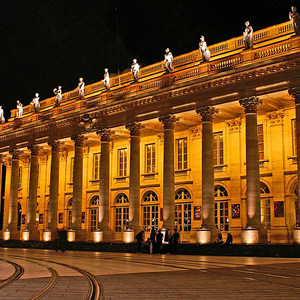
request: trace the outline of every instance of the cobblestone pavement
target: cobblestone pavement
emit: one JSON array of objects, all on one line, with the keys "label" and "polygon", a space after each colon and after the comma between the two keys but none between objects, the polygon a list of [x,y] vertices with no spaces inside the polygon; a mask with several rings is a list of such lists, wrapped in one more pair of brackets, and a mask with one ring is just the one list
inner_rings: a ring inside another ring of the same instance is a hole
[{"label": "cobblestone pavement", "polygon": [[100,299],[253,299],[300,299],[300,258],[282,258],[226,257],[202,256],[162,255],[87,252],[71,251],[62,253],[49,250],[17,249],[0,248],[0,299]]}]

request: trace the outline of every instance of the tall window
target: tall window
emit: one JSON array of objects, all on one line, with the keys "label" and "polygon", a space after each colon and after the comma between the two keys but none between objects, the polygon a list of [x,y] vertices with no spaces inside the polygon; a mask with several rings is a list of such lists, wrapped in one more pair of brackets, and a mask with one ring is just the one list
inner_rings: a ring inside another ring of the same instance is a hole
[{"label": "tall window", "polygon": [[213,134],[213,149],[214,165],[222,165],[224,164],[223,141],[223,132],[218,132]]},{"label": "tall window", "polygon": [[115,203],[116,207],[115,214],[115,231],[117,232],[121,232],[127,228],[129,224],[129,201],[127,195],[123,193],[120,193],[116,198]]},{"label": "tall window", "polygon": [[296,121],[294,118],[292,121],[292,131],[293,147],[293,156],[296,156],[297,154],[297,138],[296,125]]},{"label": "tall window", "polygon": [[258,136],[258,143],[259,155],[259,159],[262,160],[264,159],[264,140],[263,129],[263,125],[261,124],[257,126]]},{"label": "tall window", "polygon": [[100,153],[95,153],[93,156],[93,179],[95,180],[99,180],[100,178]]},{"label": "tall window", "polygon": [[73,177],[74,173],[73,175],[74,167],[74,157],[71,158],[70,174],[70,180],[71,184],[73,181]]},{"label": "tall window", "polygon": [[19,178],[18,185],[18,189],[21,189],[22,187],[22,166],[20,166],[19,169]]},{"label": "tall window", "polygon": [[73,198],[70,198],[67,205],[67,218],[68,216],[67,223],[68,221],[67,226],[68,229],[72,229],[72,210]]},{"label": "tall window", "polygon": [[271,225],[271,219],[270,200],[270,191],[268,187],[265,183],[261,182],[260,183],[260,188],[261,206],[261,222],[262,224],[265,228],[270,229]]},{"label": "tall window", "polygon": [[186,232],[191,231],[191,217],[192,211],[191,196],[188,190],[182,188],[182,189],[177,190],[175,194],[175,224],[179,231],[184,231]]},{"label": "tall window", "polygon": [[99,196],[94,196],[90,201],[90,225],[91,231],[95,231],[98,227],[98,223],[99,209]]},{"label": "tall window", "polygon": [[188,156],[187,151],[187,138],[176,139],[177,165],[177,170],[180,170],[187,169],[188,165],[187,156]]},{"label": "tall window", "polygon": [[151,191],[146,193],[143,199],[143,226],[145,231],[149,231],[154,227],[157,231],[158,227],[159,212],[158,199],[157,194]]},{"label": "tall window", "polygon": [[118,176],[121,177],[127,176],[127,149],[125,148],[123,149],[119,149],[118,152]]},{"label": "tall window", "polygon": [[228,193],[226,189],[222,186],[220,185],[216,185],[215,188],[214,192],[215,202],[215,224],[221,232],[222,231],[228,231],[229,229],[229,208]]},{"label": "tall window", "polygon": [[155,171],[156,157],[156,146],[153,142],[153,144],[149,144],[145,145],[145,161],[146,165],[145,166],[145,170],[147,174],[156,172]]}]

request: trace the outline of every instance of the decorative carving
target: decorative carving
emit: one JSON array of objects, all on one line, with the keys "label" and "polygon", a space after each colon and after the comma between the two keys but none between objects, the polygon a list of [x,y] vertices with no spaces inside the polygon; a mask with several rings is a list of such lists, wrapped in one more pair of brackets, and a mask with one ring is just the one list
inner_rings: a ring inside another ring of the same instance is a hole
[{"label": "decorative carving", "polygon": [[282,110],[277,110],[279,111],[274,111],[270,113],[267,114],[267,117],[271,125],[279,125],[283,123],[284,113],[284,111]]},{"label": "decorative carving", "polygon": [[138,82],[139,77],[139,73],[140,65],[138,64],[136,59],[133,59],[133,62],[131,66],[131,72],[133,76],[134,82]]},{"label": "decorative carving", "polygon": [[93,118],[88,114],[84,114],[83,118],[82,119],[78,124],[79,127],[83,128],[83,131],[86,132],[93,131],[91,130],[96,129],[97,121],[97,119]]},{"label": "decorative carving", "polygon": [[100,136],[101,140],[101,142],[107,141],[108,142],[110,141],[111,137],[115,132],[116,131],[113,131],[107,128],[102,128],[97,131],[97,135]]},{"label": "decorative carving", "polygon": [[35,96],[30,103],[33,106],[35,113],[39,113],[40,109],[40,105],[39,100],[40,98],[38,93],[35,93]]},{"label": "decorative carving", "polygon": [[197,139],[201,138],[202,134],[202,130],[201,126],[196,126],[194,127],[193,127],[189,130],[191,130],[192,138],[193,139]]},{"label": "decorative carving", "polygon": [[30,156],[27,156],[23,157],[21,161],[22,161],[22,163],[25,168],[29,168],[30,166],[31,160]]},{"label": "decorative carving", "polygon": [[76,91],[78,91],[79,99],[84,99],[84,94],[85,84],[82,77],[80,77],[79,80],[78,87],[77,85]]},{"label": "decorative carving", "polygon": [[165,51],[166,52],[164,58],[164,63],[163,65],[166,71],[166,73],[169,73],[173,72],[174,69],[173,64],[173,56],[168,47]]},{"label": "decorative carving", "polygon": [[207,107],[201,107],[197,109],[196,110],[197,114],[199,114],[201,116],[202,120],[202,122],[213,122],[214,116],[220,111],[214,107],[210,106],[205,106]]},{"label": "decorative carving", "polygon": [[6,167],[7,168],[11,168],[12,166],[12,159],[9,157],[7,155],[3,161],[3,163]]},{"label": "decorative carving", "polygon": [[174,130],[175,123],[179,121],[180,119],[180,118],[175,116],[171,114],[169,114],[161,117],[159,117],[159,121],[164,124],[163,125],[165,130],[168,129]]},{"label": "decorative carving", "polygon": [[55,98],[55,107],[61,106],[60,105],[60,104],[62,100],[62,87],[60,86],[57,87],[59,88],[54,88],[54,90],[53,91],[56,97]]},{"label": "decorative carving", "polygon": [[89,158],[90,148],[91,147],[87,146],[85,148],[84,146],[83,152],[83,156],[87,158],[88,156]]},{"label": "decorative carving", "polygon": [[75,135],[71,136],[71,140],[75,143],[75,147],[83,147],[85,142],[87,139],[88,138],[83,135],[79,134],[77,135]]},{"label": "decorative carving", "polygon": [[18,160],[20,159],[21,151],[20,151],[16,149],[13,149],[8,152],[12,155],[12,159],[14,160]]},{"label": "decorative carving", "polygon": [[225,122],[228,127],[230,133],[231,132],[235,132],[240,130],[242,122],[242,119],[240,118],[234,118],[236,119],[229,120]]},{"label": "decorative carving", "polygon": [[247,22],[246,20],[245,25],[245,30],[243,34],[245,47],[246,51],[248,49],[253,49],[253,29],[248,20]]},{"label": "decorative carving", "polygon": [[300,87],[299,86],[295,87],[289,88],[288,92],[292,97],[295,103],[296,104],[300,104]]},{"label": "decorative carving", "polygon": [[263,102],[261,99],[255,96],[252,96],[239,100],[240,105],[244,108],[246,114],[249,113],[257,113],[258,106],[259,107]]},{"label": "decorative carving", "polygon": [[143,124],[136,122],[131,122],[133,123],[129,123],[125,125],[125,128],[130,131],[130,135],[133,136],[140,136],[140,132],[145,126]]},{"label": "decorative carving", "polygon": [[110,91],[111,86],[110,85],[110,80],[109,73],[107,68],[105,68],[104,71],[105,71],[104,76],[103,83],[104,81],[104,86],[105,86],[107,91]]},{"label": "decorative carving", "polygon": [[200,53],[203,60],[203,62],[208,62],[210,59],[210,52],[207,46],[207,44],[203,35],[202,35],[200,39],[199,46]]},{"label": "decorative carving", "polygon": [[296,35],[300,35],[300,19],[298,11],[297,13],[297,8],[294,6],[291,7],[291,12],[289,14],[289,18],[291,22],[293,28]]},{"label": "decorative carving", "polygon": [[55,151],[60,151],[61,149],[62,144],[63,146],[63,142],[61,142],[58,140],[52,140],[48,142],[48,144],[52,149],[53,153]]},{"label": "decorative carving", "polygon": [[68,153],[68,151],[66,150],[61,151],[59,152],[59,156],[61,161],[67,161]]},{"label": "decorative carving", "polygon": [[36,145],[30,145],[26,148],[31,151],[31,156],[38,156],[41,149],[40,146]]},{"label": "decorative carving", "polygon": [[44,154],[39,157],[40,159],[40,163],[43,164],[47,164],[48,160],[48,156],[49,158],[48,154]]}]

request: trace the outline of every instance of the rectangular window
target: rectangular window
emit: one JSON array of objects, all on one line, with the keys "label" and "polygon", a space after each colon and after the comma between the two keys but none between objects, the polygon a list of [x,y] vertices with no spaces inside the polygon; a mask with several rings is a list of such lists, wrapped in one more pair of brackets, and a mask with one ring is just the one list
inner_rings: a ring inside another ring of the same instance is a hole
[{"label": "rectangular window", "polygon": [[181,138],[183,139],[178,139],[176,140],[177,162],[177,170],[182,170],[187,169],[188,165],[187,156],[187,138]]},{"label": "rectangular window", "polygon": [[156,205],[152,205],[154,206],[144,206],[143,209],[143,226],[145,231],[151,231],[152,227],[154,227],[157,231],[158,227],[158,206]]},{"label": "rectangular window", "polygon": [[224,157],[223,138],[223,132],[218,132],[213,134],[213,149],[214,165],[223,165],[224,163]]},{"label": "rectangular window", "polygon": [[118,152],[118,175],[119,177],[123,177],[127,176],[127,149],[125,148],[123,149],[119,149]]},{"label": "rectangular window", "polygon": [[70,183],[73,183],[73,177],[74,163],[74,157],[71,158],[70,174]]},{"label": "rectangular window", "polygon": [[221,232],[222,231],[228,231],[229,229],[229,218],[228,201],[217,201],[219,202],[215,202],[215,224]]},{"label": "rectangular window", "polygon": [[95,231],[97,229],[98,225],[98,208],[91,208],[91,231]]},{"label": "rectangular window", "polygon": [[259,160],[264,160],[264,140],[263,129],[263,125],[261,124],[257,126],[258,138],[258,142],[259,156]]},{"label": "rectangular window", "polygon": [[156,145],[154,144],[149,144],[145,145],[145,173],[150,174],[148,173],[153,173],[155,172],[156,156]]},{"label": "rectangular window", "polygon": [[127,228],[129,223],[129,207],[117,207],[115,217],[116,215],[115,224],[115,228],[116,232],[121,232]]},{"label": "rectangular window", "polygon": [[18,189],[21,189],[22,187],[22,166],[20,166],[19,169],[19,178],[18,185]]},{"label": "rectangular window", "polygon": [[292,121],[292,131],[293,147],[293,156],[297,156],[297,138],[296,125],[296,121],[294,118]]},{"label": "rectangular window", "polygon": [[261,198],[261,222],[265,228],[270,229],[271,225],[271,217],[270,202],[270,198]]},{"label": "rectangular window", "polygon": [[99,180],[100,178],[100,153],[95,153],[93,156],[93,179],[95,180]]},{"label": "rectangular window", "polygon": [[186,232],[191,231],[191,208],[193,206],[189,203],[185,203],[187,204],[176,204],[175,207],[175,223],[177,227],[178,231],[182,231],[182,230]]}]

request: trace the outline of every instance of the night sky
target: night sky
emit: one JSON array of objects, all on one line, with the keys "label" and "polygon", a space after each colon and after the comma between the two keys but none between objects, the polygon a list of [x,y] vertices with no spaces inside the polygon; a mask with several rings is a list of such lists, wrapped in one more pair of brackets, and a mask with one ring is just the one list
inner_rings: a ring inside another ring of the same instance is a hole
[{"label": "night sky", "polygon": [[169,47],[174,56],[198,49],[199,37],[204,34],[208,46],[243,34],[245,21],[249,20],[255,31],[260,29],[287,21],[291,5],[297,5],[297,1],[277,0],[269,1],[219,1],[185,0],[180,1],[170,0],[110,0],[80,0],[0,0],[1,50],[1,65],[0,69],[1,91],[1,103],[7,120],[10,115],[9,110],[15,108],[17,99],[27,106],[37,91],[42,99],[53,96],[52,89],[62,84],[63,92],[74,89],[77,85],[79,77],[83,77],[86,85],[103,79],[104,70],[106,66],[112,76],[118,72],[118,64],[121,73],[130,67],[133,57],[143,66],[163,60],[165,48]]}]

